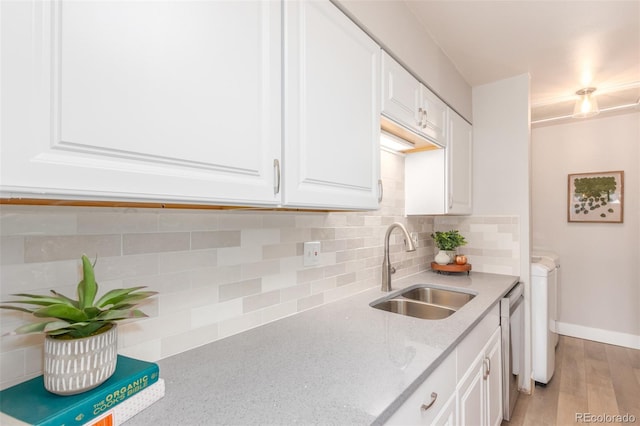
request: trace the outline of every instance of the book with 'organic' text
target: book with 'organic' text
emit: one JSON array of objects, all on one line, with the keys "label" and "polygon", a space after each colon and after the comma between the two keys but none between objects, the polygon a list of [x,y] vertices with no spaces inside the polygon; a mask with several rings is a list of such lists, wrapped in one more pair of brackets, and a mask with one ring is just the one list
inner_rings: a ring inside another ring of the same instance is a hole
[{"label": "book with 'organic' text", "polygon": [[158,381],[159,377],[159,366],[155,363],[149,362],[118,355],[116,369],[113,375],[97,388],[80,394],[68,396],[60,396],[49,392],[45,389],[42,375],[1,391],[0,392],[0,411],[5,414],[28,424],[39,426],[77,426],[82,425],[99,416]]}]

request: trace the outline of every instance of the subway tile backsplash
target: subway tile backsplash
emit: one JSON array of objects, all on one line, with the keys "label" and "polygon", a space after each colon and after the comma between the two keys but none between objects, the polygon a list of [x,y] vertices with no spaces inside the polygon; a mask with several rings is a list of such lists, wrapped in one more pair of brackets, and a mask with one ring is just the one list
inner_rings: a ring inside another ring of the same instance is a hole
[{"label": "subway tile backsplash", "polygon": [[[412,254],[402,251],[403,240],[397,231],[391,237],[391,259],[398,270],[396,278],[428,269],[434,255],[434,246],[430,234],[435,230],[460,229],[470,243],[459,251],[467,254],[474,270],[510,274],[518,270],[518,217],[404,217],[404,157],[382,151],[382,172],[385,194],[380,210],[373,212],[266,212],[34,206],[0,205],[0,290],[2,301],[17,292],[46,293],[51,288],[73,296],[80,276],[80,255],[97,256],[96,273],[101,293],[112,288],[145,285],[160,293],[153,302],[143,308],[150,318],[119,325],[119,353],[150,360],[157,360],[380,285],[384,233],[391,222],[400,221],[419,235],[418,250]],[[42,373],[42,336],[5,336],[0,339],[0,389]],[[303,245],[305,241],[321,241],[320,264],[314,267],[303,267]],[[2,334],[29,320],[24,314],[2,310],[0,314]]]}]

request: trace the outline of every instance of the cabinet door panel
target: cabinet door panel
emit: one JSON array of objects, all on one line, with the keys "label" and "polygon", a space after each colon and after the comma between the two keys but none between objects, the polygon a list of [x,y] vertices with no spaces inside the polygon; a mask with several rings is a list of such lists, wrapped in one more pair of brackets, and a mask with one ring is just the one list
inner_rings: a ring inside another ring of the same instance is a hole
[{"label": "cabinet door panel", "polygon": [[375,209],[378,205],[380,110],[380,47],[329,1],[315,2],[285,2],[285,103],[284,172],[283,176],[285,205],[296,206]]},{"label": "cabinet door panel", "polygon": [[483,378],[484,368],[484,353],[481,353],[472,364],[468,371],[468,375],[462,381],[458,391],[459,399],[458,405],[459,409],[459,424],[464,425],[477,425],[479,426],[487,424],[484,420],[486,411],[484,405],[485,382]]},{"label": "cabinet door panel", "polygon": [[448,179],[448,213],[455,214],[470,214],[472,211],[472,126],[454,112],[450,110],[450,142],[447,147]]},{"label": "cabinet door panel", "polygon": [[485,355],[488,360],[490,369],[489,374],[486,380],[486,385],[487,389],[486,394],[487,419],[490,426],[499,426],[503,420],[502,399],[502,359],[500,327],[494,334],[489,342],[485,351]]},{"label": "cabinet door panel", "polygon": [[424,123],[421,130],[427,136],[434,141],[443,146],[447,143],[447,108],[446,104],[427,88],[423,86],[421,88],[421,105],[424,111],[426,111]]},{"label": "cabinet door panel", "polygon": [[445,167],[445,148],[408,154],[405,158],[405,214],[410,215],[439,214],[445,213],[445,205],[446,189],[445,174],[447,171]]},{"label": "cabinet door panel", "polygon": [[385,52],[382,52],[383,76],[382,76],[384,83],[382,101],[382,110],[383,114],[395,121],[405,126],[414,130],[419,131],[418,126],[419,119],[418,110],[420,107],[421,83],[408,72]]},{"label": "cabinet door panel", "polygon": [[[35,58],[28,65],[29,72],[6,83],[24,88],[33,87],[30,102],[32,126],[29,130],[14,120],[12,111],[2,118],[8,132],[2,146],[15,145],[11,161],[3,162],[3,190],[43,192],[49,196],[78,196],[234,203],[276,204],[273,188],[273,160],[280,157],[280,5],[276,2],[235,2],[231,1],[159,2],[60,1],[24,3],[22,7],[32,9],[32,19],[21,20],[31,33],[8,30],[11,42]],[[3,68],[11,68],[12,51],[3,54]]]}]

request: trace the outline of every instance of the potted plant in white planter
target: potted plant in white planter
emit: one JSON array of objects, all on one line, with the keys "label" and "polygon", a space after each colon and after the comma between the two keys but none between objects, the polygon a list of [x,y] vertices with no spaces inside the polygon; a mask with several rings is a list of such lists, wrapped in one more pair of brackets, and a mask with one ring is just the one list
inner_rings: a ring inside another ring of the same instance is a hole
[{"label": "potted plant in white planter", "polygon": [[457,247],[467,244],[465,238],[460,234],[458,230],[452,230],[443,232],[437,231],[431,234],[431,236],[434,240],[436,246],[439,250],[439,252],[435,257],[436,264],[445,265],[454,261]]},{"label": "potted plant in white planter", "polygon": [[53,290],[50,296],[27,294],[13,294],[20,299],[3,302],[13,305],[0,305],[0,308],[21,311],[46,320],[25,325],[18,328],[9,334],[45,333],[44,352],[44,385],[48,391],[61,395],[73,395],[95,388],[109,378],[115,370],[117,358],[117,321],[148,316],[135,307],[140,303],[158,293],[153,291],[140,291],[143,287],[137,287],[111,290],[97,299],[98,285],[95,279],[93,265],[84,254],[82,260],[83,277],[77,287],[77,300],[69,298]]}]

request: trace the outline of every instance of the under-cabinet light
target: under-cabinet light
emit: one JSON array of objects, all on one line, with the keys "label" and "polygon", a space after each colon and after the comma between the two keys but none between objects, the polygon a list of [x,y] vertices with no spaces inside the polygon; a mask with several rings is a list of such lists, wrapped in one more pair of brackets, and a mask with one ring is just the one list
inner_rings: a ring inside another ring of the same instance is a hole
[{"label": "under-cabinet light", "polygon": [[416,146],[413,143],[384,131],[381,131],[380,141],[381,147],[383,147],[393,151],[400,152],[412,149]]}]

